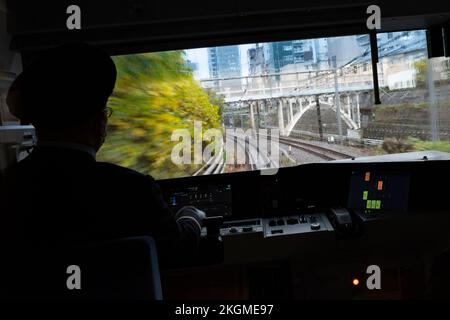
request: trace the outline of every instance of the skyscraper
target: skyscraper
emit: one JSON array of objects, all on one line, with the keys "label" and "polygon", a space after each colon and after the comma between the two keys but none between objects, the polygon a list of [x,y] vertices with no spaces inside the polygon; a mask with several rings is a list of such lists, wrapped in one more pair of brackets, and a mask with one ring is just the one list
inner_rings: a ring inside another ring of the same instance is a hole
[{"label": "skyscraper", "polygon": [[191,60],[187,59],[186,61],[186,65],[190,68],[192,69],[193,74],[195,78],[199,78],[199,63],[192,62]]},{"label": "skyscraper", "polygon": [[311,40],[294,40],[290,41],[284,41],[268,43],[264,44],[264,53],[269,73],[279,73],[284,66],[292,64],[311,64],[316,62],[317,58],[316,55],[323,51]]},{"label": "skyscraper", "polygon": [[[208,55],[209,73],[211,79],[222,79],[214,82],[214,86],[223,89],[239,86],[241,85],[241,64],[239,46],[235,45],[231,46],[212,47],[208,48]],[[229,78],[235,78],[233,79],[227,79]]]},{"label": "skyscraper", "polygon": [[361,44],[362,42],[357,40],[359,39],[355,36],[345,36],[343,37],[333,37],[327,39],[328,51],[328,55],[331,62],[331,67],[335,67],[339,68],[349,64],[353,61],[364,54],[364,50]]},{"label": "skyscraper", "polygon": [[241,77],[241,57],[239,53],[239,46],[230,46],[216,47],[208,48],[208,55],[209,73],[210,77],[214,79],[220,78]]},{"label": "skyscraper", "polygon": [[325,38],[319,38],[310,40],[312,42],[311,43],[313,51],[313,63],[318,64],[325,63],[323,62],[328,62],[328,46],[327,39]]},{"label": "skyscraper", "polygon": [[248,58],[249,74],[252,75],[259,75],[263,74],[266,70],[265,69],[265,65],[266,63],[264,55],[264,49],[263,47],[256,44],[257,45],[253,48],[248,49],[247,54]]}]

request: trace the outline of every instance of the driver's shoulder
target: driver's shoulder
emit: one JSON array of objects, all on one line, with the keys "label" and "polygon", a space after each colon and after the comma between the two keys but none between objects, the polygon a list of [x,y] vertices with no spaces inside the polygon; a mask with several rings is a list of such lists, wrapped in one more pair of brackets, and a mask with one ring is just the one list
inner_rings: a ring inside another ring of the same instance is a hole
[{"label": "driver's shoulder", "polygon": [[115,177],[128,180],[133,180],[137,182],[139,181],[147,183],[155,181],[151,176],[143,174],[135,170],[110,163],[104,162],[97,162],[95,167],[97,172],[102,175],[110,177]]}]

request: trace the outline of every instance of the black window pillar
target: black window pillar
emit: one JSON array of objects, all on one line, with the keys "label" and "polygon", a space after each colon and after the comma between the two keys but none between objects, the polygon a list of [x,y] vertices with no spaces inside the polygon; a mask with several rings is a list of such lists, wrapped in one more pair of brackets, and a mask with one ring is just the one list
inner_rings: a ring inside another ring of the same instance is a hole
[{"label": "black window pillar", "polygon": [[377,36],[376,32],[372,32],[371,31],[370,36],[371,57],[372,65],[373,81],[374,87],[374,104],[378,105],[381,104],[380,95],[379,85],[378,72],[378,49]]}]

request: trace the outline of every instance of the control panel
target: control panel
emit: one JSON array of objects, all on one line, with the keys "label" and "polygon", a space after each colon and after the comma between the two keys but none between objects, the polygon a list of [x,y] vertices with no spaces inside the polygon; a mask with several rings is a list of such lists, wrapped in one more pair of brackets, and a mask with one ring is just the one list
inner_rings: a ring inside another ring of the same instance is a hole
[{"label": "control panel", "polygon": [[265,237],[269,237],[287,235],[299,234],[316,232],[323,231],[332,231],[333,229],[327,219],[325,215],[320,213],[316,214],[306,214],[281,217],[276,218],[264,219],[264,223]]},{"label": "control panel", "polygon": [[214,185],[199,185],[183,187],[184,188],[178,187],[173,188],[168,191],[168,202],[174,212],[175,212],[184,206],[191,205],[196,207],[206,213],[207,217],[215,217],[217,216],[228,217],[232,215],[232,189],[231,184],[216,184]]},{"label": "control panel", "polygon": [[368,170],[352,171],[349,193],[348,208],[357,209],[363,213],[367,214],[371,214],[384,211],[406,211],[408,208],[408,204],[410,180],[409,174],[405,172]]},{"label": "control panel", "polygon": [[233,221],[225,222],[220,230],[220,236],[229,236],[243,234],[263,232],[264,228],[263,219],[251,219],[247,220]]},{"label": "control panel", "polygon": [[[302,234],[318,232],[324,232],[333,231],[333,229],[325,214],[319,213],[315,214],[305,214],[280,217],[266,218],[252,219],[232,221],[227,221],[223,223],[218,234],[224,239],[227,237],[253,234],[258,233],[263,237],[267,238],[287,235]],[[206,237],[207,231],[205,227],[202,231],[202,235]]]}]

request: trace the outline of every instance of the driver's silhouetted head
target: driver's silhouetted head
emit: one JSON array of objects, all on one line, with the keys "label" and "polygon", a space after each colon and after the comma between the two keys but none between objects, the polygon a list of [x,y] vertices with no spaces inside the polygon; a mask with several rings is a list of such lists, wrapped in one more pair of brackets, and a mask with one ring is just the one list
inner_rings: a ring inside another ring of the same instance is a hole
[{"label": "driver's silhouetted head", "polygon": [[116,67],[110,56],[99,48],[86,44],[77,43],[63,45],[46,51],[30,64],[15,80],[11,86],[7,98],[7,103],[12,114],[19,118],[24,123],[30,123],[35,125],[39,141],[64,142],[82,144],[98,150],[103,143],[106,133],[106,121],[109,111],[106,106],[109,97],[112,93],[116,79]]}]

